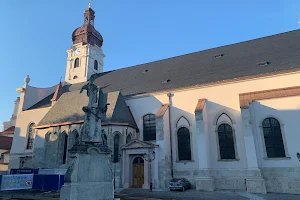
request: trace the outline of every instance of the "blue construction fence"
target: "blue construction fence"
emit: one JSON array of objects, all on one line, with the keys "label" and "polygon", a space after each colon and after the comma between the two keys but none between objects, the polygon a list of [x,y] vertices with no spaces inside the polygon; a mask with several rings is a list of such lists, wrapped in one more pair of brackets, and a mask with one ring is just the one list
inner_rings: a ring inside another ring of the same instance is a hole
[{"label": "blue construction fence", "polygon": [[[8,175],[2,175],[0,180],[1,186],[0,190],[11,190],[26,189],[30,189],[44,191],[59,191],[64,183],[64,174],[41,174],[42,172],[46,170],[34,169],[11,169],[10,174]],[[30,176],[25,176],[28,175]]]}]

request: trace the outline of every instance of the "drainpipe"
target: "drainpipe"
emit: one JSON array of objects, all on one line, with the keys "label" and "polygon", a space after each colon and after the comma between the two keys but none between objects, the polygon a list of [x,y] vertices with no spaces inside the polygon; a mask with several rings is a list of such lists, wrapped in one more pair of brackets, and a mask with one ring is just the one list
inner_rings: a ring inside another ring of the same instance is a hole
[{"label": "drainpipe", "polygon": [[172,151],[173,153],[172,142],[172,131],[171,116],[172,99],[172,97],[175,95],[171,93],[168,93],[167,95],[169,98],[169,122],[170,138],[170,152],[171,156],[170,154],[171,164],[171,176],[173,179],[173,155]]}]

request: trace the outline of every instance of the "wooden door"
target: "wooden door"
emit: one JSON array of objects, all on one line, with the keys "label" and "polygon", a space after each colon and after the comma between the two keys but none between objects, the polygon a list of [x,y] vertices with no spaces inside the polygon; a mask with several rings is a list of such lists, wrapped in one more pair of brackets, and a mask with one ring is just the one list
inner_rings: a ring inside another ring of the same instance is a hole
[{"label": "wooden door", "polygon": [[142,188],[142,187],[144,183],[144,160],[140,157],[138,157],[134,159],[133,164],[133,187],[136,188]]}]

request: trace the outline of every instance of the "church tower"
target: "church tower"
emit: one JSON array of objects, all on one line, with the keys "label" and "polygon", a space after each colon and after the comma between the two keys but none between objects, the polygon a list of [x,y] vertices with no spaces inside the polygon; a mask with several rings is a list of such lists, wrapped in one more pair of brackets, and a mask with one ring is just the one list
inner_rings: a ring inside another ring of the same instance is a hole
[{"label": "church tower", "polygon": [[67,82],[73,84],[87,81],[92,74],[99,73],[103,72],[103,61],[104,55],[102,49],[103,39],[101,35],[94,27],[95,13],[90,4],[88,8],[84,10],[84,17],[83,26],[78,28],[73,32],[72,37],[73,44],[71,48],[67,50],[68,55],[66,71],[65,80]]}]

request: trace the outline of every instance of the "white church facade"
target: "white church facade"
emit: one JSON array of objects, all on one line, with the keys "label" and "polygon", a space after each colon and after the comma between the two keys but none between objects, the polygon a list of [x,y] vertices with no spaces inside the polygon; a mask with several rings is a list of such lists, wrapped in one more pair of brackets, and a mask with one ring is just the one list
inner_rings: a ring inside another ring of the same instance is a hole
[{"label": "white church facade", "polygon": [[[113,168],[116,178],[116,187],[123,188],[137,187],[149,189],[149,184],[153,182],[153,188],[166,189],[172,177],[183,177],[189,180],[195,189],[210,191],[217,189],[240,189],[255,193],[275,192],[300,194],[300,163],[297,154],[300,150],[300,132],[298,128],[300,116],[300,31],[298,30],[176,57],[112,71],[104,71],[104,55],[102,51],[103,37],[94,27],[94,11],[90,7],[84,11],[84,25],[74,31],[72,35],[73,45],[68,51],[65,81],[49,88],[38,88],[30,85],[30,78],[26,76],[24,85],[16,90],[21,94],[14,110],[16,118],[13,142],[10,154],[9,168],[43,168],[66,169],[68,164],[68,152],[79,137],[84,117],[83,106],[87,105],[88,100],[85,93],[80,94],[79,90],[92,74],[99,73],[94,83],[101,88],[107,95],[108,110],[102,122],[102,133],[112,151]],[[149,157],[154,158],[151,163]]]}]

